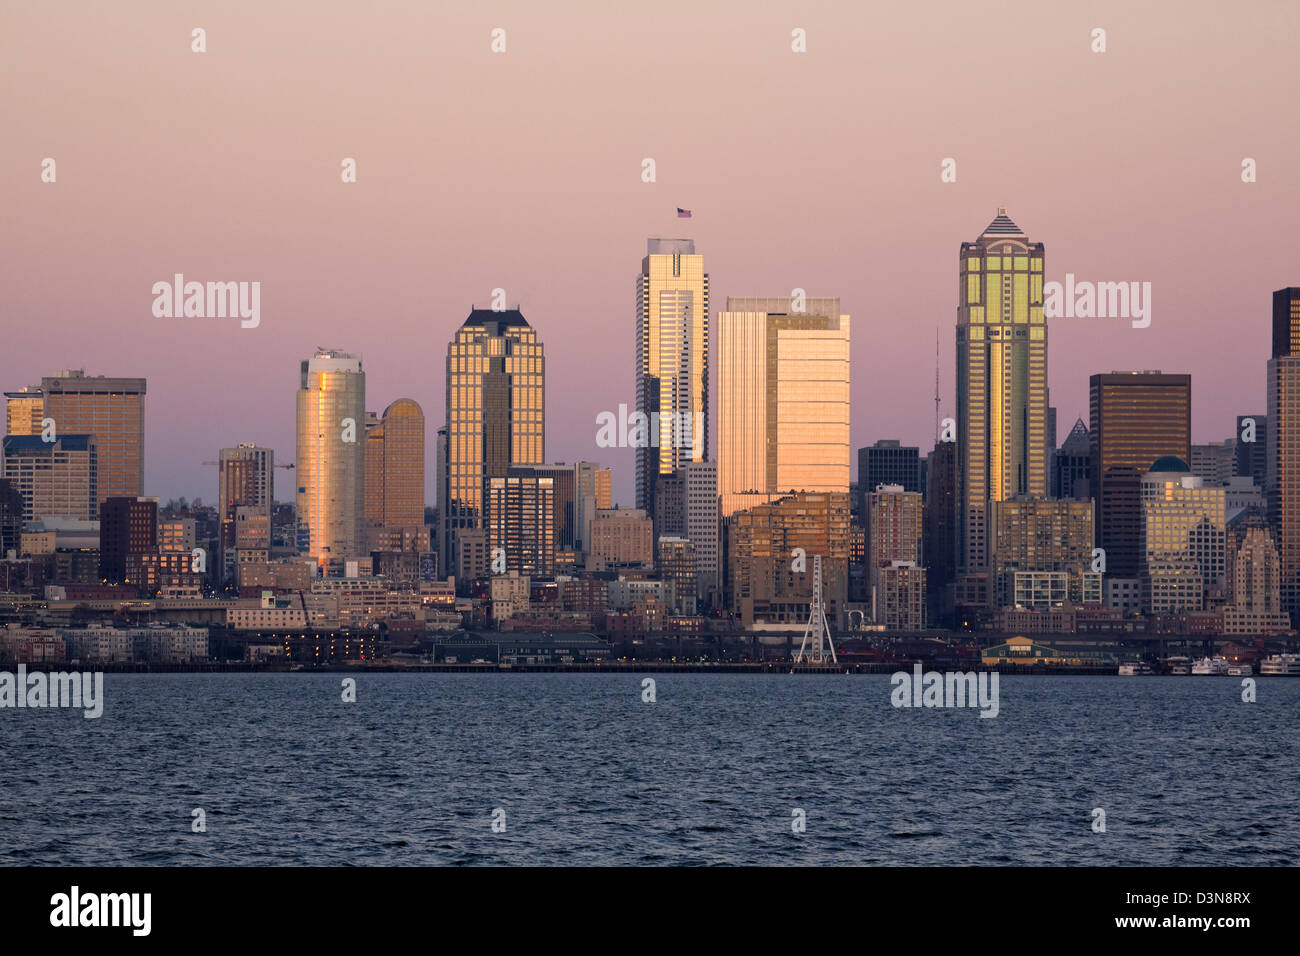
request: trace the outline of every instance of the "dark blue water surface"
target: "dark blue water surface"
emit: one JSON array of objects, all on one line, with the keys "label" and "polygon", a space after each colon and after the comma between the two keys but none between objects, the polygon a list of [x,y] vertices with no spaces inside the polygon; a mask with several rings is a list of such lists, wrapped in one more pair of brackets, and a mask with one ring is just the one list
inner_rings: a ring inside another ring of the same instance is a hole
[{"label": "dark blue water surface", "polygon": [[[642,674],[357,674],[357,703],[341,702],[341,674],[109,674],[103,718],[84,720],[80,711],[0,709],[0,863],[41,865],[186,864],[1183,864],[1296,864],[1300,857],[1300,680],[1258,678],[1258,702],[1242,703],[1240,678],[1002,677],[999,717],[981,720],[976,710],[894,709],[889,676],[655,674],[657,702],[642,702]],[[206,811],[207,833],[191,833],[192,809]],[[1093,807],[1105,810],[1106,833],[1093,832]],[[806,833],[792,833],[793,810],[806,814]],[[491,830],[494,809],[505,810],[505,833]]]}]

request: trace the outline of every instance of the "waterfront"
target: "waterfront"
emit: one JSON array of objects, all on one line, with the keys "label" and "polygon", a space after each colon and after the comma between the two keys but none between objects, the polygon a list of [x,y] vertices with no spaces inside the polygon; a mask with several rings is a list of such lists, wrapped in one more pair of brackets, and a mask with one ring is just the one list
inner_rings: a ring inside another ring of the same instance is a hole
[{"label": "waterfront", "polygon": [[[889,864],[1294,865],[1300,858],[1300,827],[1293,808],[1300,777],[1300,681],[1261,680],[1256,704],[1241,702],[1241,679],[1003,677],[999,717],[981,720],[975,710],[894,709],[888,676],[656,674],[656,702],[643,703],[641,674],[407,674],[355,673],[107,675],[104,717],[85,721],[78,712],[27,710],[0,713],[0,748],[9,764],[0,780],[1,862],[32,865],[431,864]],[[346,676],[357,680],[357,703],[341,703],[340,684]],[[205,809],[207,833],[191,833],[192,809]],[[1092,832],[1093,808],[1105,809],[1107,833]],[[790,832],[795,808],[806,811],[806,833]],[[492,832],[492,811],[506,811],[506,832]]]}]

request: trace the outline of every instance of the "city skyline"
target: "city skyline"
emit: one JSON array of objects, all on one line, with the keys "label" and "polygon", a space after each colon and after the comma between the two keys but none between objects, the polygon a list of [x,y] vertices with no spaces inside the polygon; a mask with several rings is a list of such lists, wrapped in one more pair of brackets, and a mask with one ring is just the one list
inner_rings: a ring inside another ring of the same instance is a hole
[{"label": "city skyline", "polygon": [[[207,11],[208,53],[191,54],[187,19],[88,9],[72,32],[43,10],[17,9],[0,44],[0,73],[14,90],[0,172],[8,186],[3,246],[8,342],[0,369],[7,389],[62,367],[149,378],[146,494],[212,497],[203,459],[245,440],[290,454],[294,422],[281,409],[285,364],[328,342],[364,355],[376,413],[401,396],[418,401],[430,422],[444,420],[440,352],[469,307],[503,287],[550,343],[555,382],[584,381],[584,388],[550,390],[548,460],[597,460],[616,469],[615,500],[633,505],[632,453],[598,453],[588,410],[634,402],[628,366],[630,275],[649,235],[691,235],[709,264],[714,312],[729,294],[835,294],[857,322],[852,364],[863,369],[880,347],[873,334],[889,324],[888,367],[853,381],[852,447],[890,436],[926,449],[933,429],[934,331],[946,342],[955,313],[950,254],[1003,207],[1050,250],[1047,279],[1152,281],[1154,322],[1140,330],[1121,320],[1058,320],[1050,336],[1051,398],[1065,424],[1087,414],[1087,376],[1067,373],[1063,356],[1089,373],[1129,367],[1188,373],[1196,377],[1194,442],[1231,435],[1235,415],[1263,408],[1267,294],[1295,282],[1290,254],[1300,228],[1300,183],[1287,173],[1300,151],[1300,131],[1284,121],[1297,89],[1284,71],[1298,15],[1291,4],[1260,4],[1252,32],[1225,29],[1228,13],[1209,3],[1096,10],[1111,39],[1105,56],[1088,50],[1089,22],[1033,10],[1011,17],[961,9],[951,33],[931,34],[921,11],[797,11],[758,3],[742,23],[720,11],[674,4],[626,13],[617,32],[565,10],[508,9],[509,52],[489,53],[490,22],[474,11],[402,7],[403,30],[341,16],[326,5],[290,76],[279,65],[297,20],[289,11],[263,10],[263,31],[245,30],[233,11]],[[159,319],[150,314],[151,286],[179,272],[200,281],[261,281],[263,318],[256,329],[223,319]],[[999,85],[1030,71],[1036,77],[1015,111],[989,122],[966,94],[972,76]],[[656,100],[705,103],[710,135],[683,136],[677,116],[629,109],[650,84]],[[110,124],[80,93],[93,84],[107,101],[139,104]],[[26,36],[59,43],[74,73],[57,73]],[[945,414],[954,415],[952,360],[946,346],[940,375]],[[257,95],[268,74],[300,109]],[[1204,242],[1210,233],[1233,237],[1206,269]],[[241,382],[215,403],[206,394],[228,372]],[[808,54],[790,53],[790,29],[808,30]],[[40,182],[40,160],[57,159],[58,182]],[[339,182],[340,161],[357,159],[357,183]],[[1242,158],[1258,161],[1258,182],[1241,182]],[[571,73],[573,61],[601,72],[598,84]],[[940,182],[945,157],[956,159],[957,182]],[[640,181],[644,157],[656,159],[657,181]],[[470,84],[481,99],[437,95]],[[426,459],[426,501],[434,500],[432,460]],[[810,143],[837,142],[833,163]],[[148,117],[183,117],[172,131]],[[763,149],[737,152],[758,131]]]}]

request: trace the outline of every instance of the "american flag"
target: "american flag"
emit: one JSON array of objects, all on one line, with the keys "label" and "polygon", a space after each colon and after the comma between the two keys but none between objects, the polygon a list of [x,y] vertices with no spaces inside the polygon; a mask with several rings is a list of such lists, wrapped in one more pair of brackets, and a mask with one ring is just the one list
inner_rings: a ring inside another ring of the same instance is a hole
[{"label": "american flag", "polygon": [[692,214],[690,210],[684,209],[680,207],[677,207],[677,218],[691,218]]}]

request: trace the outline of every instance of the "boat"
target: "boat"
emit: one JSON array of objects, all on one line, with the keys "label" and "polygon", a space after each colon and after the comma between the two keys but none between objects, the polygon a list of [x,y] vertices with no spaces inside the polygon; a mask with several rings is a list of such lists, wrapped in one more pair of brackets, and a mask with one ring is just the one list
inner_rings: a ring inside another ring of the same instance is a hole
[{"label": "boat", "polygon": [[1154,672],[1150,665],[1143,661],[1137,661],[1133,662],[1126,662],[1118,665],[1118,676],[1148,676],[1153,674]]},{"label": "boat", "polygon": [[1218,656],[1212,658],[1208,656],[1194,662],[1191,667],[1191,675],[1223,676],[1228,674],[1229,664],[1225,658]]},{"label": "boat", "polygon": [[1254,673],[1250,664],[1230,664],[1226,673],[1230,676],[1248,677]]},{"label": "boat", "polygon": [[1260,675],[1300,676],[1300,654],[1288,653],[1280,653],[1267,658],[1260,664]]},{"label": "boat", "polygon": [[1170,668],[1170,674],[1180,676],[1188,675],[1192,672],[1189,659],[1185,657],[1170,657],[1167,662]]}]

